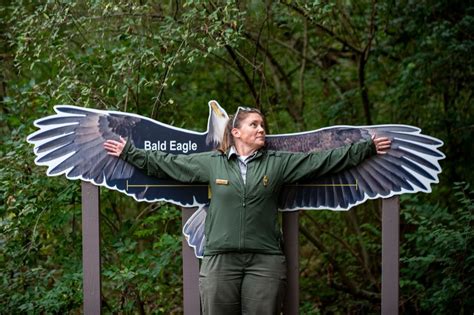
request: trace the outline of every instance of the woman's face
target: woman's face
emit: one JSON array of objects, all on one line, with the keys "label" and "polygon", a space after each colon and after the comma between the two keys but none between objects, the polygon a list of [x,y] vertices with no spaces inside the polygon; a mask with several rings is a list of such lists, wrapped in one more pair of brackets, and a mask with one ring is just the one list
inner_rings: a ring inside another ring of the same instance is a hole
[{"label": "woman's face", "polygon": [[232,133],[236,141],[241,141],[241,143],[253,149],[257,150],[265,145],[265,133],[264,122],[260,114],[256,113],[249,113],[240,123],[240,127],[232,129]]}]

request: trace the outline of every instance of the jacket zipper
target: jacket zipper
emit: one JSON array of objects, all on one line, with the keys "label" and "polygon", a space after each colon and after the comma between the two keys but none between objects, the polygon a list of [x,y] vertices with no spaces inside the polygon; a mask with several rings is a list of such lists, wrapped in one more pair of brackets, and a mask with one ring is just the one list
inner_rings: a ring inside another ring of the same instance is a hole
[{"label": "jacket zipper", "polygon": [[242,177],[241,175],[241,179],[243,184],[243,194],[242,207],[243,207],[241,223],[241,231],[240,248],[238,249],[241,249],[245,247],[245,229],[246,207],[247,197],[246,199],[247,185],[247,180],[248,180],[250,176],[247,176],[248,174],[249,169],[248,164],[246,164],[246,181],[244,182]]},{"label": "jacket zipper", "polygon": [[[243,209],[243,211],[239,211],[240,221],[240,226],[239,245],[239,249],[240,251],[243,247],[243,230],[245,225],[243,221],[245,217],[244,213],[246,210],[246,184],[243,180],[242,175],[240,171],[240,167],[238,163],[240,163],[236,158],[235,162],[234,171],[238,172],[237,173],[237,176],[240,180],[243,190],[242,194],[241,205]],[[247,167],[247,172],[248,170],[248,165]]]}]

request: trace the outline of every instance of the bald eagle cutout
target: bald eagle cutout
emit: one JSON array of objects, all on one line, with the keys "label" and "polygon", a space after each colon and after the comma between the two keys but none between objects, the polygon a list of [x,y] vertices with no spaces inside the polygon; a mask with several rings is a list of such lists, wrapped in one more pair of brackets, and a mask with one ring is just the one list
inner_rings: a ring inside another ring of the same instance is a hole
[{"label": "bald eagle cutout", "polygon": [[[185,184],[169,179],[158,179],[147,175],[127,162],[107,154],[102,144],[108,139],[131,138],[136,147],[180,154],[189,154],[213,150],[219,145],[228,117],[226,111],[215,101],[210,101],[207,132],[197,132],[171,126],[139,115],[114,111],[108,111],[65,105],[54,106],[56,114],[38,120],[33,124],[40,129],[27,137],[27,141],[34,144],[35,164],[48,166],[47,176],[57,176],[63,174],[69,179],[79,179],[122,192],[140,201],[164,201],[185,207],[199,207],[183,228],[183,232],[197,257],[202,257],[205,244],[204,226],[209,200],[209,192],[207,183]],[[442,171],[438,162],[446,156],[438,149],[444,143],[436,138],[421,134],[419,128],[407,125],[375,125],[371,126],[334,126],[306,132],[266,136],[266,148],[272,150],[295,152],[308,152],[328,150],[369,139],[373,135],[390,138],[391,147],[386,154],[372,156],[357,166],[337,173],[325,175],[317,178],[284,186],[280,195],[279,206],[280,211],[288,211],[316,209],[347,210],[369,199],[386,198],[404,193],[431,192],[431,183],[438,183],[438,174]]]}]

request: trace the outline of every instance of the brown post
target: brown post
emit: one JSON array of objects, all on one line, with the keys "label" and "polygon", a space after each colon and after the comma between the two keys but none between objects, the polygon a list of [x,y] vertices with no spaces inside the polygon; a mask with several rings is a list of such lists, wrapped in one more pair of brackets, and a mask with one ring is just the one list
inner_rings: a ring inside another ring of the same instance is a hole
[{"label": "brown post", "polygon": [[299,215],[298,211],[293,211],[291,212],[284,212],[282,216],[284,244],[284,250],[287,261],[287,284],[286,295],[283,307],[283,313],[286,315],[294,315],[299,314],[299,242],[298,237],[299,233],[298,222]]},{"label": "brown post", "polygon": [[[182,242],[183,275],[183,306],[185,315],[197,315],[201,314],[200,307],[199,284],[199,259],[195,257],[194,251],[188,244],[184,236],[183,235]],[[197,209],[198,208],[182,208],[182,224],[183,226]]]},{"label": "brown post", "polygon": [[387,315],[398,314],[399,310],[399,232],[400,210],[400,200],[398,195],[387,199],[383,199],[382,204],[382,299],[381,303],[382,315]]},{"label": "brown post", "polygon": [[87,182],[82,182],[81,186],[82,190],[82,215],[83,259],[83,293],[84,297],[83,306],[83,313],[87,315],[101,315],[101,278],[100,247],[100,230],[99,207],[99,187]]}]

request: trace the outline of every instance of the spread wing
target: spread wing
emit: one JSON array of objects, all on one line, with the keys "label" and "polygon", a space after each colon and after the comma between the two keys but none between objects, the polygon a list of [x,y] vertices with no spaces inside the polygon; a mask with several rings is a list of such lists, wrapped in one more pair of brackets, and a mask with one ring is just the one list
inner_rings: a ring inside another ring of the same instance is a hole
[{"label": "spread wing", "polygon": [[439,160],[446,156],[436,148],[442,146],[443,142],[435,138],[421,134],[419,128],[405,125],[375,125],[362,127],[346,126],[336,126],[305,133],[267,136],[267,145],[268,149],[295,152],[308,152],[332,149],[352,143],[368,139],[373,135],[380,137],[388,137],[392,142],[391,147],[385,155],[377,155],[367,159],[358,166],[338,173],[326,175],[318,178],[285,186],[280,196],[279,204],[282,212],[301,209],[319,209],[346,210],[369,199],[384,198],[404,193],[431,192],[430,184],[438,182],[438,175],[441,171]]},{"label": "spread wing", "polygon": [[[198,133],[174,127],[137,115],[119,112],[98,110],[65,105],[55,106],[56,114],[37,120],[34,125],[40,129],[26,139],[35,145],[34,152],[37,157],[34,162],[39,165],[44,165],[48,167],[47,176],[55,176],[63,174],[69,179],[79,179],[120,191],[132,196],[139,201],[158,201],[162,200],[183,206],[195,206],[208,202],[207,191],[207,185],[184,185],[169,179],[158,179],[148,176],[133,166],[118,158],[108,155],[103,147],[104,140],[109,139],[118,140],[120,136],[131,139],[137,147],[161,148],[168,152],[176,153],[189,153],[207,151],[213,149],[205,144],[206,132]],[[187,146],[187,152],[183,152],[183,147],[171,146],[171,140],[175,143],[196,143],[196,151]],[[181,151],[176,152],[178,147]]]}]

